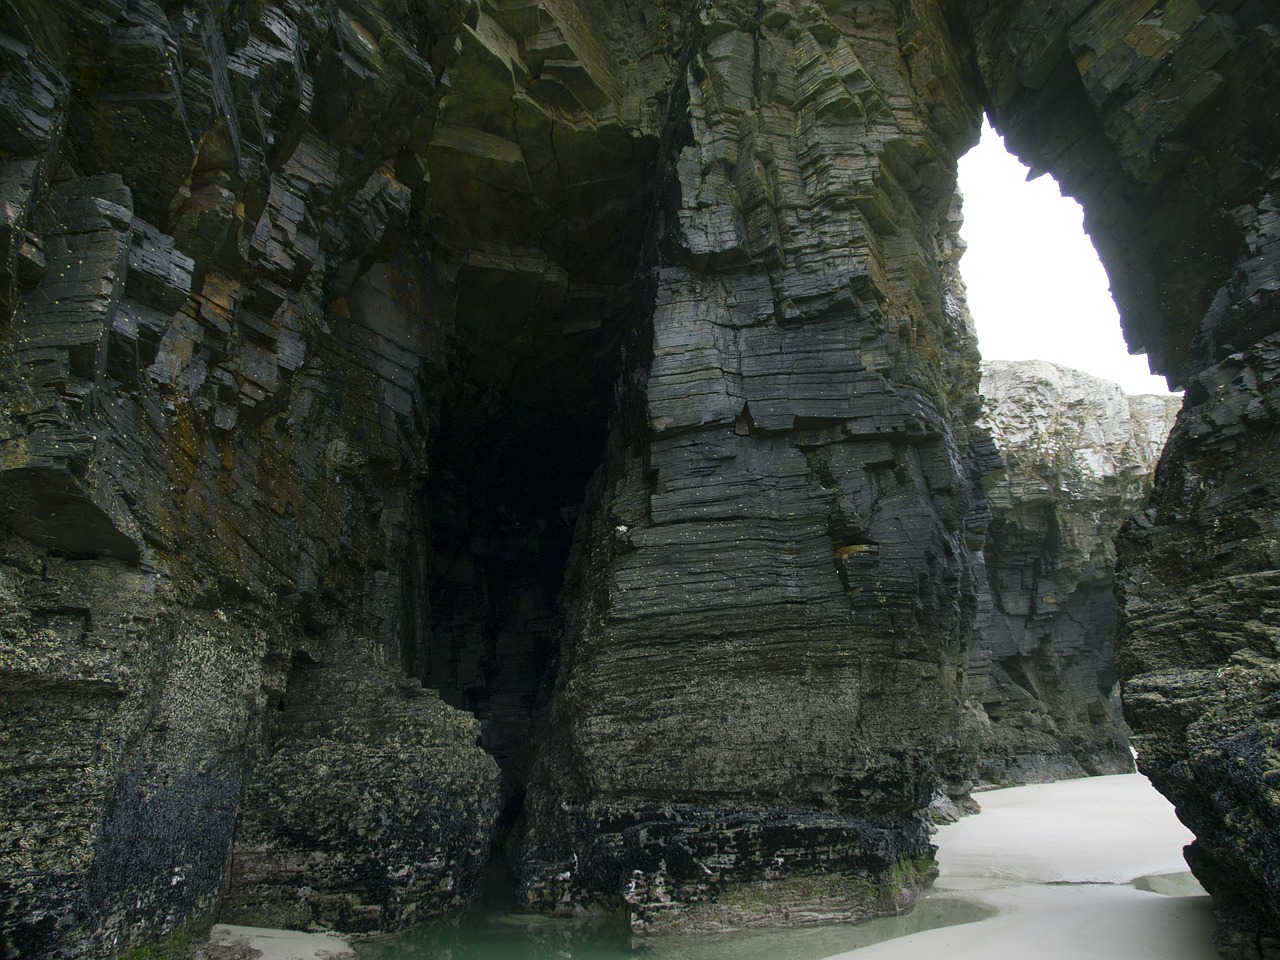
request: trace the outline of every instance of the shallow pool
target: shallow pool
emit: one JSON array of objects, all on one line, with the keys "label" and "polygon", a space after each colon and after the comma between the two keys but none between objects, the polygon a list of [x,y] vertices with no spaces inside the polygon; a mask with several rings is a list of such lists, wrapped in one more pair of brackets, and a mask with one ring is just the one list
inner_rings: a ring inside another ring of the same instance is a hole
[{"label": "shallow pool", "polygon": [[924,896],[911,913],[856,925],[848,924],[724,934],[671,935],[632,937],[622,923],[571,921],[521,914],[474,911],[460,918],[424,924],[402,934],[355,944],[362,960],[631,960],[816,960],[856,948],[937,927],[978,921],[993,914],[986,905],[949,896]]}]

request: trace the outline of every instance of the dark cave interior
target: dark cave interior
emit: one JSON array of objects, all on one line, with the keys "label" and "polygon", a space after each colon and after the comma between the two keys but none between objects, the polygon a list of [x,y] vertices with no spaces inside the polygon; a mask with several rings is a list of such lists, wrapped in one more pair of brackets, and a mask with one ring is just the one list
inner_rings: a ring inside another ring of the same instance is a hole
[{"label": "dark cave interior", "polygon": [[[501,282],[481,293],[464,285],[459,300],[459,342],[452,366],[453,377],[428,449],[430,472],[427,489],[429,541],[425,597],[430,609],[415,644],[406,649],[405,668],[450,704],[473,713],[481,723],[481,743],[502,770],[504,810],[494,845],[500,845],[520,814],[538,739],[537,726],[554,682],[564,616],[562,595],[576,524],[589,481],[603,459],[615,386],[621,367],[621,340],[630,315],[629,291],[590,298],[590,309],[579,304],[547,308],[545,298],[518,299]],[[487,333],[506,321],[518,332],[502,339]]]}]

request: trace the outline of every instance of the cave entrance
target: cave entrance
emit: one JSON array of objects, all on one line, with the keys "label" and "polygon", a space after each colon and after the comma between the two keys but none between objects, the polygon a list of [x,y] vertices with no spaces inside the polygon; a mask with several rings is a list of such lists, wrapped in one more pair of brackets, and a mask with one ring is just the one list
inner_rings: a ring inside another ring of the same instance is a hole
[{"label": "cave entrance", "polygon": [[563,589],[578,517],[591,476],[602,462],[632,296],[630,282],[572,287],[545,261],[528,254],[506,255],[490,252],[467,263],[459,273],[456,330],[449,381],[428,445],[427,518],[430,543],[424,589],[428,609],[403,651],[405,671],[439,692],[447,703],[475,714],[481,725],[481,746],[495,758],[503,774],[503,808],[498,822],[484,898],[495,903],[509,893],[510,877],[502,851],[521,814],[540,729],[539,717],[553,686],[563,623]]},{"label": "cave entrance", "polygon": [[979,778],[989,784],[1030,782],[1132,770],[1115,666],[1114,536],[1127,518],[1141,509],[1150,489],[1151,475],[1179,405],[1162,378],[1149,374],[1145,356],[1128,354],[1105,272],[1083,227],[1083,210],[1046,174],[1029,181],[1030,170],[1011,154],[988,123],[979,144],[959,162],[959,185],[964,198],[962,236],[968,245],[960,265],[983,359],[984,423],[1000,451],[1005,471],[988,479],[989,519],[983,565],[988,585],[974,638],[975,685],[994,737],[979,761]]},{"label": "cave entrance", "polygon": [[1083,212],[1077,201],[1062,195],[1052,175],[1034,173],[1009,152],[988,121],[984,122],[981,142],[959,161],[959,185],[964,197],[964,224],[960,232],[968,247],[960,263],[983,360],[1043,360],[1074,368],[1120,384],[1126,394],[1169,394],[1165,378],[1149,373],[1145,354],[1129,355],[1105,272],[1083,227]]}]

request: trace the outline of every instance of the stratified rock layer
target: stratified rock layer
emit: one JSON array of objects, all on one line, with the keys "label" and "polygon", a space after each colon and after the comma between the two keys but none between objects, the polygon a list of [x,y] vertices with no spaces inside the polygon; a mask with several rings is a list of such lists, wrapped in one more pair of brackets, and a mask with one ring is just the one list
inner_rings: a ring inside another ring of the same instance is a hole
[{"label": "stratified rock layer", "polygon": [[1143,505],[1150,491],[1155,462],[1182,401],[1176,396],[1125,396],[1117,385],[1074,370],[1039,361],[983,362],[984,417],[1005,465],[1004,474],[987,490],[992,512],[985,554],[991,608],[980,615],[970,682],[991,724],[977,776],[991,783],[1037,782],[1075,776],[1127,772],[1134,767],[1120,712],[1114,654],[1116,607],[1112,586],[1115,563],[1114,537],[1123,522]]},{"label": "stratified rock layer", "polygon": [[945,758],[958,751],[967,647],[977,601],[972,550],[982,531],[965,527],[974,506],[976,352],[967,316],[954,297],[954,158],[972,136],[975,115],[938,9],[925,3],[904,21],[889,2],[831,11],[812,4],[721,3],[681,24],[689,44],[673,81],[668,208],[659,227],[651,316],[638,333],[613,422],[607,458],[580,522],[560,671],[530,789],[520,880],[525,904],[558,911],[626,905],[635,927],[716,926],[868,916],[909,902],[932,856],[922,812],[944,777]]},{"label": "stratified rock layer", "polygon": [[[6,3],[0,13],[4,82],[0,105],[4,307],[0,330],[0,650],[1,766],[7,785],[0,806],[0,937],[8,957],[109,956],[213,915],[233,859],[277,849],[281,860],[261,872],[307,872],[281,895],[302,921],[330,920],[336,899],[391,925],[454,906],[476,881],[498,803],[497,767],[476,745],[475,721],[429,696],[403,698],[401,660],[420,642],[407,611],[420,609],[427,536],[421,512],[425,440],[456,311],[423,239],[403,240],[422,194],[414,168],[465,7],[420,3],[412,16],[380,5],[204,7],[104,0],[100,3]],[[327,738],[295,721],[304,662],[389,702],[337,695],[325,703]],[[345,861],[341,870],[309,869],[327,856]]]},{"label": "stratified rock layer", "polygon": [[0,939],[20,957],[112,955],[216,910],[282,922],[387,929],[464,904],[474,891],[503,800],[518,813],[533,715],[554,671],[555,596],[581,491],[600,455],[644,228],[670,34],[654,28],[654,13],[599,4],[396,2],[159,5],[146,0],[6,4],[0,11],[0,243],[0,521],[5,527],[0,688],[7,714],[0,765],[18,787],[5,795],[0,875]]},{"label": "stratified rock layer", "polygon": [[1221,938],[1225,957],[1280,957],[1280,687],[1275,610],[1280,603],[1274,478],[1280,448],[1270,425],[1275,422],[1274,381],[1277,344],[1273,338],[1217,364],[1188,382],[1187,409],[1175,427],[1157,475],[1153,504],[1123,530],[1118,581],[1126,634],[1117,661],[1124,677],[1125,704],[1143,770],[1172,799],[1198,839],[1187,850],[1188,862],[1214,898],[1224,924]]}]

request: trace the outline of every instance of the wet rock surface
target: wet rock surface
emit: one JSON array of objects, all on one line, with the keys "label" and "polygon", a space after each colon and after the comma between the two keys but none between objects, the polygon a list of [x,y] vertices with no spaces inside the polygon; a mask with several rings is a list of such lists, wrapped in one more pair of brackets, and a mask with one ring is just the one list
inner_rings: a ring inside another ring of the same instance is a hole
[{"label": "wet rock surface", "polygon": [[339,662],[295,665],[280,704],[274,749],[248,783],[231,852],[229,885],[218,915],[222,922],[283,929],[332,929],[361,934],[401,928],[414,921],[468,905],[477,893],[498,808],[498,766],[476,747],[480,729],[475,719],[446,705],[416,682],[386,671],[353,671]]},{"label": "wet rock surface", "polygon": [[[0,939],[13,957],[108,956],[213,918],[238,848],[280,850],[275,870],[346,843],[353,807],[374,815],[367,798],[415,789],[394,830],[364,830],[360,855],[376,862],[380,887],[358,861],[341,871],[315,871],[313,895],[384,911],[387,925],[453,906],[476,880],[497,800],[496,773],[465,718],[430,696],[407,701],[395,692],[404,652],[418,642],[405,611],[421,605],[412,568],[421,566],[427,537],[417,517],[428,426],[455,311],[425,244],[403,238],[415,204],[412,153],[453,50],[433,43],[461,25],[462,7],[420,4],[413,19],[373,4],[352,10],[265,6],[230,9],[105,2],[94,5],[6,3],[3,12],[4,319],[0,321],[0,482],[6,531],[0,577],[3,612],[4,805]],[[296,662],[322,663],[343,680],[328,703],[328,722],[351,733],[319,743],[280,709],[298,701]],[[357,722],[361,708],[395,720],[408,765],[388,761],[393,738]],[[282,807],[306,839],[270,834],[263,822]],[[345,696],[364,677],[378,677],[377,699]],[[292,886],[285,905],[306,914],[312,900]],[[419,862],[431,862],[431,884],[413,874]]]},{"label": "wet rock surface", "polygon": [[987,490],[992,512],[985,554],[991,608],[980,615],[970,681],[991,725],[977,776],[988,783],[1020,783],[1130,771],[1133,765],[1120,708],[1114,652],[1117,613],[1112,587],[1115,564],[1114,537],[1123,522],[1144,504],[1151,488],[1154,466],[1182,401],[1176,396],[1125,396],[1117,385],[1071,369],[1038,361],[992,362],[983,362],[984,418],[1004,463],[1004,472]]},{"label": "wet rock surface", "polygon": [[1175,427],[1157,475],[1154,502],[1123,530],[1118,588],[1126,633],[1117,659],[1125,681],[1125,703],[1144,771],[1174,802],[1198,839],[1188,849],[1187,860],[1218,906],[1226,957],[1280,956],[1276,920],[1280,913],[1276,842],[1277,682],[1274,635],[1269,611],[1275,602],[1270,466],[1276,445],[1266,429],[1269,387],[1251,369],[1269,363],[1273,347],[1266,341],[1194,378],[1189,385],[1187,409]]},{"label": "wet rock surface", "polygon": [[779,896],[793,914],[858,915],[903,906],[930,866],[923,808],[970,777],[979,759],[969,666],[989,512],[981,482],[996,460],[979,420],[978,357],[957,274],[955,159],[975,138],[982,104],[1015,146],[1083,199],[1135,345],[1189,393],[1149,511],[1125,532],[1121,557],[1122,672],[1146,767],[1198,832],[1197,867],[1222,903],[1239,956],[1273,956],[1277,892],[1273,819],[1270,451],[1273,444],[1277,27],[1265,2],[1069,5],[981,0],[829,3],[374,0],[207,4],[134,0],[11,0],[0,8],[0,696],[3,711],[0,937],[15,957],[112,956],[228,909],[313,923],[393,927],[466,901],[491,838],[511,857],[526,905],[547,910],[628,909],[639,927],[773,921]]}]

